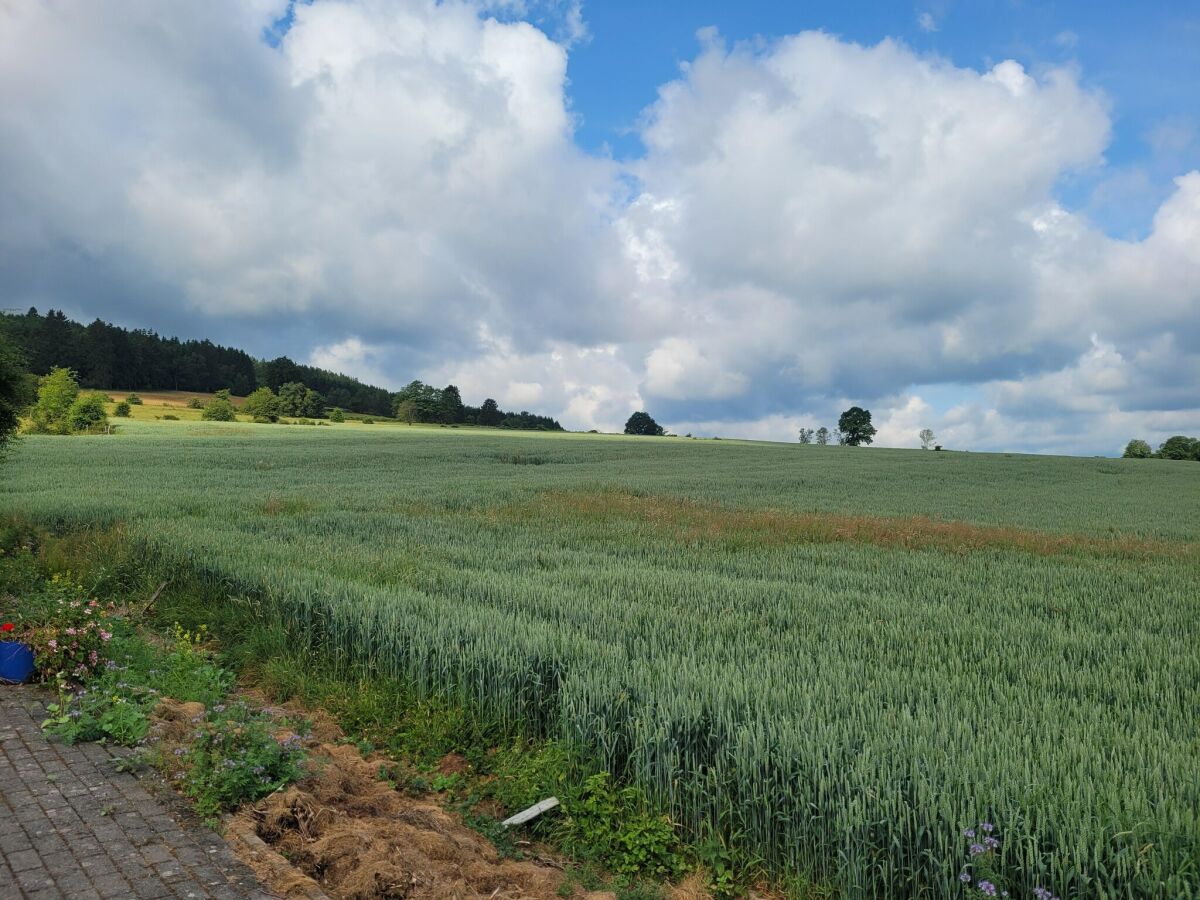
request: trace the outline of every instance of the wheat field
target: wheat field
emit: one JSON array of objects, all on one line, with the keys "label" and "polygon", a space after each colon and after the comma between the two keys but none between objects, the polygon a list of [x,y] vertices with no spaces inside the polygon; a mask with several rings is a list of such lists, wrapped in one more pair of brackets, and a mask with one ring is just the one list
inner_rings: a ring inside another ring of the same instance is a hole
[{"label": "wheat field", "polygon": [[1024,892],[1048,884],[1061,896],[1194,897],[1200,886],[1200,466],[1156,460],[1075,459],[582,435],[544,435],[386,425],[314,427],[130,420],[112,436],[25,439],[3,470],[3,509],[54,525],[120,523],[157,558],[261,598],[267,609],[350,664],[476,705],[515,731],[564,738],[647,790],[692,835],[712,828],[758,854],[772,871],[804,873],[862,897],[959,897],[964,827],[986,818],[1004,834],[1004,862]]}]

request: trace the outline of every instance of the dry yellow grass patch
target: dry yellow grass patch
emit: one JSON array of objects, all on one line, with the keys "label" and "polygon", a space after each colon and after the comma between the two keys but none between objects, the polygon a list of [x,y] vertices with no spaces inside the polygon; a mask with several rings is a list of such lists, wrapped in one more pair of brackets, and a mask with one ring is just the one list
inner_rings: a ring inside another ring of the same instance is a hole
[{"label": "dry yellow grass patch", "polygon": [[992,526],[920,517],[892,517],[775,510],[744,510],[673,497],[643,496],[621,491],[557,491],[540,494],[530,505],[510,508],[510,514],[587,521],[640,522],[671,538],[684,542],[750,543],[768,545],[847,542],[905,549],[966,553],[995,549],[1017,550],[1041,556],[1082,555],[1140,559],[1159,557],[1196,557],[1200,548],[1195,542],[1177,542],[1122,536],[1111,538],[1047,532],[1008,526]]}]

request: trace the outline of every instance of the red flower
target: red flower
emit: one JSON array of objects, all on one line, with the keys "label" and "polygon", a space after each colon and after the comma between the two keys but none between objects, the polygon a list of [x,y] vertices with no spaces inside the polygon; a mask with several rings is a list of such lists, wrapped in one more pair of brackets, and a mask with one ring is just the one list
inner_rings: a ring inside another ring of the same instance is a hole
[{"label": "red flower", "polygon": [[14,626],[11,622],[7,622],[0,626],[0,632],[10,632],[14,630]]}]

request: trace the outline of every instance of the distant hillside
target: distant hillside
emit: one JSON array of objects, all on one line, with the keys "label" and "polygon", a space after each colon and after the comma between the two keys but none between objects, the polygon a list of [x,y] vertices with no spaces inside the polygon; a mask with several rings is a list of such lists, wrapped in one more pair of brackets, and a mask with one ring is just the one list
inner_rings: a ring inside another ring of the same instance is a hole
[{"label": "distant hillside", "polygon": [[285,356],[269,361],[257,360],[244,350],[218,345],[208,340],[185,340],[163,337],[150,330],[121,328],[98,319],[86,326],[69,319],[61,311],[49,310],[44,316],[33,308],[24,314],[0,313],[0,332],[21,349],[31,372],[42,376],[57,366],[73,369],[84,387],[125,391],[183,391],[211,393],[225,388],[242,397],[263,386],[277,392],[285,384],[298,382],[319,393],[327,406],[369,415],[390,416],[397,414],[409,421],[488,425],[527,430],[563,430],[555,419],[527,412],[506,413],[490,398],[479,407],[464,405],[454,385],[439,390],[415,381],[397,394],[342,374],[294,362]]}]

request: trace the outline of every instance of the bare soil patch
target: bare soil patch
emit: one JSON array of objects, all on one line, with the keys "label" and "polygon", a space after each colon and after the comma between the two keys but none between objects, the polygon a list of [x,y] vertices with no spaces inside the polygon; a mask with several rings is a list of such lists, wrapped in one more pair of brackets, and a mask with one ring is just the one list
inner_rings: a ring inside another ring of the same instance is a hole
[{"label": "bare soil patch", "polygon": [[[564,876],[556,867],[502,858],[497,849],[431,798],[409,798],[378,778],[384,760],[363,758],[354,746],[323,743],[314,748],[310,777],[239,812],[231,828],[249,828],[331,896],[351,900],[376,900],[380,898],[554,898]],[[304,885],[280,884],[277,878],[272,887],[287,896]]]}]

